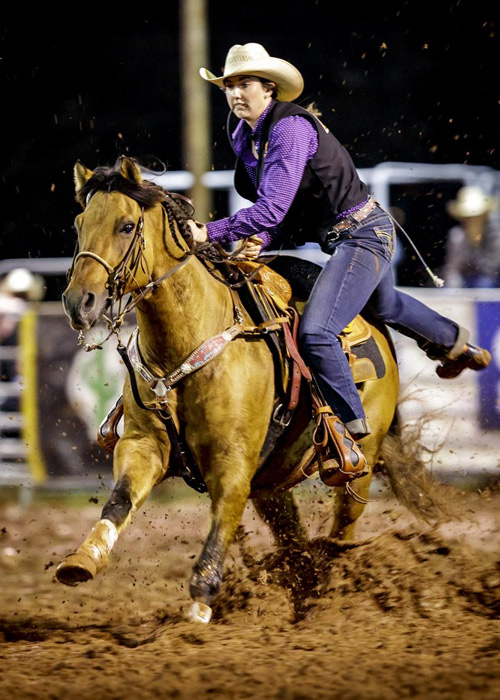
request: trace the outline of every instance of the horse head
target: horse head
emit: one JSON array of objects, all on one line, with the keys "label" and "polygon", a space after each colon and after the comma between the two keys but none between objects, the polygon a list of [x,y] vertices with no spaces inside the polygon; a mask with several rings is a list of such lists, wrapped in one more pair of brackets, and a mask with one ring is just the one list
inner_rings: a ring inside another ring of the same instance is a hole
[{"label": "horse head", "polygon": [[[84,210],[76,217],[75,226],[78,236],[77,250],[69,275],[69,283],[63,295],[63,305],[73,328],[78,330],[87,329],[96,324],[110,306],[125,294],[142,290],[151,281],[157,255],[156,247],[164,242],[155,240],[153,233],[156,227],[144,223],[164,214],[163,208],[156,206],[162,202],[168,202],[169,194],[159,186],[142,179],[141,172],[134,160],[123,156],[115,168],[101,167],[92,172],[79,162],[75,164],[74,173],[77,200]],[[172,227],[171,217],[168,226]]]}]

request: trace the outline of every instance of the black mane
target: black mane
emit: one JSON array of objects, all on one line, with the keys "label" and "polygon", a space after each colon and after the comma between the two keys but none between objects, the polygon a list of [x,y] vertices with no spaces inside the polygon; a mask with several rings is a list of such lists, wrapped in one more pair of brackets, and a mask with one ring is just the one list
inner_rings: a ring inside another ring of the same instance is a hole
[{"label": "black mane", "polygon": [[145,180],[138,184],[122,176],[119,170],[114,167],[102,166],[96,168],[91,177],[76,193],[76,199],[84,209],[89,193],[97,191],[103,191],[108,192],[117,191],[133,199],[146,209],[148,209],[159,203],[169,199],[169,193],[160,186],[149,181]]}]

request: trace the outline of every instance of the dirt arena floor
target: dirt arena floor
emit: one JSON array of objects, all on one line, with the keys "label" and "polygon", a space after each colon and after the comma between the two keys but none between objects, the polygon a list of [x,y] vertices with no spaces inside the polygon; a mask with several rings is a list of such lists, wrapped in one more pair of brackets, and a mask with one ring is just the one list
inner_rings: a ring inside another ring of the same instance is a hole
[{"label": "dirt arena floor", "polygon": [[314,542],[297,566],[274,556],[268,532],[248,506],[244,519],[245,537],[233,547],[227,562],[224,588],[209,626],[186,622],[190,570],[201,549],[208,522],[208,500],[165,483],[139,514],[115,547],[110,566],[95,581],[70,589],[52,580],[60,557],[80,543],[99,515],[108,491],[64,498],[53,494],[37,497],[26,507],[4,497],[0,512],[0,699],[123,700],[204,698],[305,700],[326,698],[346,700],[420,698],[428,700],[472,700],[500,698],[500,492],[491,487],[478,492],[447,486],[450,501],[460,516],[435,528],[419,523],[379,485],[360,523],[358,546],[344,548],[327,538],[332,495],[319,485],[299,490],[300,505]]}]

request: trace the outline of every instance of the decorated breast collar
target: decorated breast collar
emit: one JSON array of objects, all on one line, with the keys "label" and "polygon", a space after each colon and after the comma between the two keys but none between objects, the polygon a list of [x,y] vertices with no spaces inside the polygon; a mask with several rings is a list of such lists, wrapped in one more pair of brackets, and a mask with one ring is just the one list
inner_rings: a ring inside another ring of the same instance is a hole
[{"label": "decorated breast collar", "polygon": [[245,332],[240,324],[236,324],[220,333],[206,340],[185,359],[180,366],[164,377],[157,377],[151,372],[144,362],[138,345],[139,327],[135,328],[129,340],[127,348],[130,360],[134,369],[146,382],[150,388],[160,400],[164,400],[168,393],[178,381],[206,365],[224,350],[227,345],[236,337]]}]

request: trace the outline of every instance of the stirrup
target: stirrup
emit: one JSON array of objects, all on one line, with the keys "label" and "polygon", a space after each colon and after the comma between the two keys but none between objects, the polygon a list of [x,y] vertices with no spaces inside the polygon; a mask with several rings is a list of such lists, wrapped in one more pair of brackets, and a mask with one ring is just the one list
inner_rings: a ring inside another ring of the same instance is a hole
[{"label": "stirrup", "polygon": [[113,407],[99,426],[97,437],[97,441],[100,446],[112,454],[117,443],[120,437],[117,431],[119,421],[123,415],[123,395],[120,395]]},{"label": "stirrup", "polygon": [[369,471],[366,459],[358,445],[344,424],[333,412],[329,405],[315,407],[316,427],[313,434],[313,442],[318,456],[320,479],[329,486],[342,486],[354,479],[367,475]]}]

